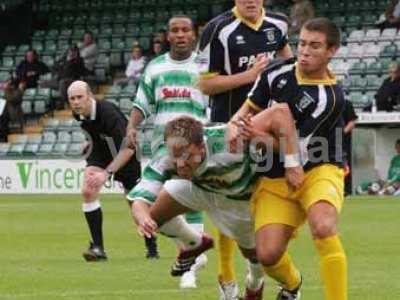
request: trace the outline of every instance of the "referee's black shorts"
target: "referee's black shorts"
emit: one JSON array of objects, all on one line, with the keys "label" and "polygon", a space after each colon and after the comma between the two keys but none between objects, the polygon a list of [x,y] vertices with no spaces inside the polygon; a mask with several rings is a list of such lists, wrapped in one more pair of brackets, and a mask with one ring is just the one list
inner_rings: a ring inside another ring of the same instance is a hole
[{"label": "referee's black shorts", "polygon": [[[140,164],[137,160],[135,156],[120,170],[114,174],[114,179],[122,184],[125,190],[130,191],[137,183],[140,178],[141,171]],[[111,160],[106,160],[92,158],[87,160],[87,167],[92,166],[98,167],[104,169],[108,166]]]}]

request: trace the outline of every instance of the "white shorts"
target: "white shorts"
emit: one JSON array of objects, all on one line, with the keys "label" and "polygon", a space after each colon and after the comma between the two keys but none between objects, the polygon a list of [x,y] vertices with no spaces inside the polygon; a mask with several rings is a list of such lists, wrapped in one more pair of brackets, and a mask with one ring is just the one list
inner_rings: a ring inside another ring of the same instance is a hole
[{"label": "white shorts", "polygon": [[163,188],[179,203],[195,211],[206,211],[214,224],[223,234],[234,239],[241,248],[247,249],[251,249],[255,248],[254,220],[251,214],[249,201],[241,201],[229,199],[222,195],[206,191],[198,187],[191,182],[186,180],[176,179],[166,181]]}]

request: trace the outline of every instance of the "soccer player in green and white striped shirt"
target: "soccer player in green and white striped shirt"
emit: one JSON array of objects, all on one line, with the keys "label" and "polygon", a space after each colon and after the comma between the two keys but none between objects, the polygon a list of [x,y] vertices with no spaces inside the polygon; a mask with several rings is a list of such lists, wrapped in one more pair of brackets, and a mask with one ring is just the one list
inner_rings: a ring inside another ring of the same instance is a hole
[{"label": "soccer player in green and white striped shirt", "polygon": [[[246,280],[246,290],[245,299],[261,299],[264,273],[256,258],[255,247],[254,221],[250,211],[250,200],[255,179],[255,167],[247,150],[243,146],[243,150],[231,153],[227,141],[227,134],[226,125],[204,128],[202,123],[188,116],[182,116],[168,123],[165,132],[165,138],[169,155],[163,157],[158,163],[149,165],[150,174],[147,183],[150,187],[165,183],[155,202],[148,210],[148,203],[140,199],[133,204],[133,214],[139,227],[139,231],[144,235],[152,235],[158,227],[177,215],[191,210],[198,211],[206,211],[215,226],[224,234],[235,240],[239,246],[244,257],[248,259],[249,270]],[[256,298],[251,298],[253,294]]]},{"label": "soccer player in green and white striped shirt", "polygon": [[[191,19],[185,16],[177,16],[171,18],[169,22],[168,37],[171,47],[170,51],[163,55],[157,57],[150,62],[142,75],[127,130],[128,145],[136,146],[136,126],[152,115],[154,116],[154,125],[152,149],[152,157],[148,167],[144,167],[141,180],[129,194],[127,198],[131,201],[143,200],[149,203],[153,202],[164,184],[162,179],[156,184],[152,183],[152,171],[150,166],[159,165],[162,158],[166,153],[163,143],[164,128],[167,122],[181,115],[188,115],[204,123],[207,119],[206,115],[207,99],[197,87],[199,73],[193,50],[195,39],[195,33]],[[188,222],[192,228],[203,230],[202,213],[194,212],[186,214],[186,223],[181,220],[179,226],[169,226],[170,231],[164,233],[180,238],[178,233],[185,229],[188,234]],[[180,276],[191,267],[187,264],[187,268],[173,269],[171,275]],[[147,240],[154,244],[154,240],[149,237]]]}]

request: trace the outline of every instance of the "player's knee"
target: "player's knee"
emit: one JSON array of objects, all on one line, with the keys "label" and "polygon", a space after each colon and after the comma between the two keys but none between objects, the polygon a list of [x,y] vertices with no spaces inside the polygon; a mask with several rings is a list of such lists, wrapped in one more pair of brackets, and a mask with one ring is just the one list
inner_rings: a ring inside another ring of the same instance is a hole
[{"label": "player's knee", "polygon": [[268,245],[262,245],[261,247],[257,247],[257,258],[260,263],[264,266],[269,267],[267,266],[272,266],[279,262],[280,259],[283,254],[283,252],[280,248],[276,247],[266,246]]},{"label": "player's knee", "polygon": [[90,201],[94,200],[95,193],[94,193],[93,189],[91,189],[87,187],[83,187],[82,190],[82,194],[84,202],[92,202]]},{"label": "player's knee", "polygon": [[320,219],[312,224],[311,228],[312,234],[315,239],[322,239],[336,234],[336,227],[335,222],[329,219]]}]

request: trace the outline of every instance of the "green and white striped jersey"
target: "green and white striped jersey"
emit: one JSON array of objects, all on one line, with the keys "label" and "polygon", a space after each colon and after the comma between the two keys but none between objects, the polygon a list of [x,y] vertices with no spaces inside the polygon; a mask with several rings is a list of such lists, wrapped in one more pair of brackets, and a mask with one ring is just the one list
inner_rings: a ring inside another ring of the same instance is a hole
[{"label": "green and white striped jersey", "polygon": [[140,110],[147,120],[154,113],[154,128],[152,142],[152,151],[155,151],[163,141],[164,128],[167,122],[181,115],[189,115],[204,123],[207,121],[206,109],[208,105],[208,97],[202,94],[197,86],[199,75],[198,65],[195,60],[196,55],[194,51],[188,59],[180,61],[173,60],[168,53],[155,58],[147,66],[141,78],[134,103],[134,107]]},{"label": "green and white striped jersey", "polygon": [[[255,165],[252,164],[250,156],[248,152],[237,154],[230,153],[225,140],[226,125],[219,126],[205,127],[206,156],[204,160],[196,171],[191,181],[201,188],[207,191],[223,195],[232,200],[249,200],[253,189],[253,185],[255,181]],[[144,169],[141,180],[128,195],[128,199],[133,200],[141,199],[149,203],[154,202],[165,181],[177,177],[176,168],[172,160],[168,155],[165,146],[163,146],[163,151],[159,151],[159,159],[154,158]]]}]

